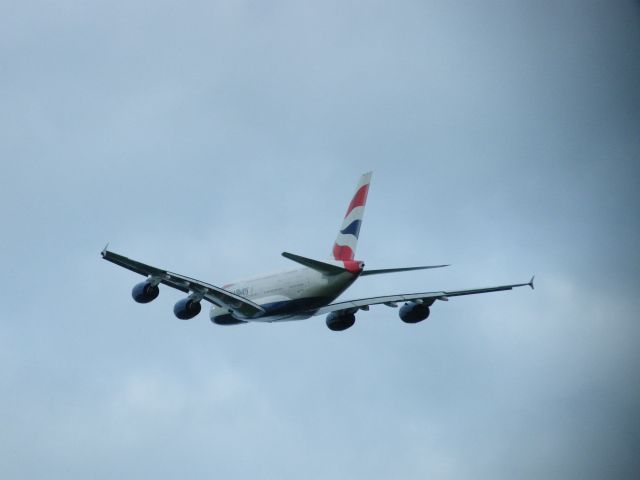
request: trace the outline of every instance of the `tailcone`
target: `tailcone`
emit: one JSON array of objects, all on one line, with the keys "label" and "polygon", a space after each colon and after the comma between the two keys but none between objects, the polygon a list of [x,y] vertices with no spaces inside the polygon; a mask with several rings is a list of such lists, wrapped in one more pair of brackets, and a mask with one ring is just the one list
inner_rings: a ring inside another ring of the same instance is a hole
[{"label": "tailcone", "polygon": [[365,264],[363,261],[355,260],[346,260],[342,262],[344,266],[344,267],[348,272],[356,274],[360,274],[363,271]]}]

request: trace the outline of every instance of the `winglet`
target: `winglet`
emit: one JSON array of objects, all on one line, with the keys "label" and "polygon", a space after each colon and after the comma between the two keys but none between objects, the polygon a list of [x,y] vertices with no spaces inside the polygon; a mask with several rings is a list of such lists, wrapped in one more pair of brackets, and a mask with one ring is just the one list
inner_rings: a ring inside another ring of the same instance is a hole
[{"label": "winglet", "polygon": [[530,282],[527,285],[531,287],[532,291],[534,288],[534,280],[535,276],[534,274],[531,278]]},{"label": "winglet", "polygon": [[108,250],[109,242],[105,245],[105,246],[103,250],[101,252],[101,256],[104,258]]}]

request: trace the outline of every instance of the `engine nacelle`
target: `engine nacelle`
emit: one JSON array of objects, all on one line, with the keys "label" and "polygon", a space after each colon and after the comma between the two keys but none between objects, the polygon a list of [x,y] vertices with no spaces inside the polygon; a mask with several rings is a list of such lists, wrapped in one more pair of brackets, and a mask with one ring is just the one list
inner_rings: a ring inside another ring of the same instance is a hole
[{"label": "engine nacelle", "polygon": [[159,293],[159,287],[150,283],[147,281],[136,284],[132,290],[132,296],[134,300],[138,303],[148,303],[152,301],[158,297]]},{"label": "engine nacelle", "polygon": [[191,298],[186,298],[177,302],[174,306],[174,313],[176,317],[182,320],[187,320],[192,318],[199,314],[201,310],[201,305],[199,301],[192,300]]},{"label": "engine nacelle", "polygon": [[326,318],[326,324],[329,329],[333,331],[342,331],[347,329],[354,325],[355,321],[355,313],[335,312],[331,312]]},{"label": "engine nacelle", "polygon": [[212,308],[209,315],[211,320],[214,324],[227,326],[248,323],[241,320],[236,319],[227,309],[223,308]]},{"label": "engine nacelle", "polygon": [[226,326],[242,324],[248,323],[244,321],[237,319],[230,314],[221,315],[211,318],[212,322],[218,325]]},{"label": "engine nacelle", "polygon": [[408,302],[403,305],[400,309],[399,314],[399,318],[406,323],[417,323],[425,319],[429,316],[430,312],[429,305],[426,303]]}]

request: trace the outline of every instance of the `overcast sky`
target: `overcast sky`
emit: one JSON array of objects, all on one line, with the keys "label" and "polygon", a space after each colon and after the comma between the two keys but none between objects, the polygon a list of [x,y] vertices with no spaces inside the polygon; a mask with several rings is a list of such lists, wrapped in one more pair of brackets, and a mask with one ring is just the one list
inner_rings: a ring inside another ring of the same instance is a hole
[{"label": "overcast sky", "polygon": [[[640,467],[640,233],[640,4],[635,1],[453,2],[383,1],[155,1],[0,1],[0,201],[3,310],[0,333],[0,477],[28,479],[144,478],[413,479],[563,479],[638,478]],[[211,324],[205,312],[189,322],[176,320],[171,307],[183,294],[166,288],[151,305],[134,304],[129,291],[142,277],[101,260],[98,254],[108,240],[115,252],[216,284],[293,266],[279,254],[284,250],[326,259],[360,173],[374,171],[357,257],[373,268],[451,262],[449,269],[363,278],[343,298],[526,282],[535,273],[537,287],[437,302],[428,321],[408,326],[384,305],[359,313],[354,327],[342,333],[328,331],[321,316],[302,322],[224,327]]]}]

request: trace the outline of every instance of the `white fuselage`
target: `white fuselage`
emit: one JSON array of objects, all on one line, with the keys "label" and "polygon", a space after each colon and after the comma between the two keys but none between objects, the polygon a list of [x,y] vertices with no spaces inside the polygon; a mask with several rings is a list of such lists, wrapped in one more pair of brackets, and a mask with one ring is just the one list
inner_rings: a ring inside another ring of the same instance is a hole
[{"label": "white fuselage", "polygon": [[[224,286],[226,290],[246,298],[265,308],[265,314],[252,320],[270,322],[288,320],[297,320],[311,317],[317,309],[330,303],[348,288],[358,277],[359,273],[346,272],[335,274],[327,274],[308,268],[300,268],[231,283]],[[209,313],[212,321],[219,317],[230,315],[227,309],[214,306]]]}]

